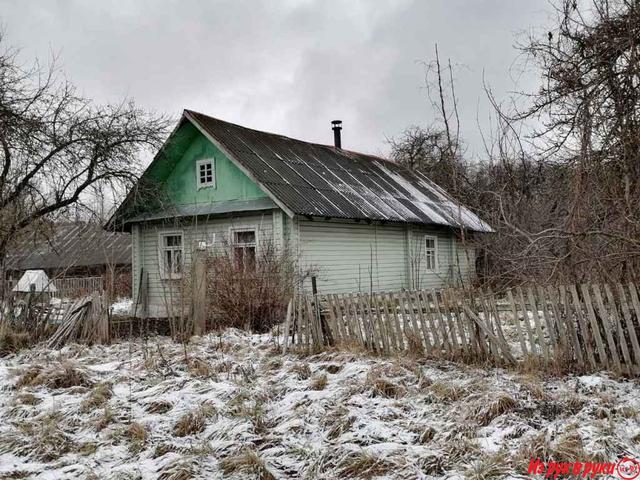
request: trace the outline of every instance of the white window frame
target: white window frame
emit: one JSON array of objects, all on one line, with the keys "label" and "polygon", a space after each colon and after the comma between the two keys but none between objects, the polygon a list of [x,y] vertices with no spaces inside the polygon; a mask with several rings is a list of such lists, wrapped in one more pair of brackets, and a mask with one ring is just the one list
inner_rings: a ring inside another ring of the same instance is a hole
[{"label": "white window frame", "polygon": [[[423,235],[423,241],[422,245],[424,250],[425,267],[426,271],[435,272],[439,269],[438,252],[438,240],[437,236],[433,235]],[[433,268],[429,268],[427,264],[427,248],[426,244],[427,240],[433,240],[434,263]]]},{"label": "white window frame", "polygon": [[[246,227],[238,227],[240,228],[233,227],[229,229],[229,233],[230,245],[232,250],[232,254],[235,259],[235,250],[236,246],[235,235],[236,233],[247,232],[254,232],[255,238],[254,246],[255,252],[255,258],[257,261],[259,250],[259,229],[254,226],[250,226]],[[242,244],[245,246],[250,246],[250,244]]]},{"label": "white window frame", "polygon": [[[164,242],[164,237],[175,236],[181,236],[181,244],[180,248],[183,272],[184,271],[186,259],[185,258],[185,251],[184,247],[185,243],[185,238],[183,230],[172,230],[170,231],[162,231],[158,233],[158,248],[159,268],[160,278],[167,280],[174,280],[182,278],[182,272],[167,272],[165,268],[164,255],[166,248]],[[172,250],[177,250],[177,249],[171,246]]]},{"label": "white window frame", "polygon": [[[196,161],[196,167],[195,171],[196,177],[196,184],[198,189],[209,188],[216,188],[216,173],[215,168],[216,166],[214,157],[209,158],[203,159]],[[205,165],[207,164],[211,164],[212,179],[211,182],[202,182],[201,180],[200,171],[201,165]]]}]

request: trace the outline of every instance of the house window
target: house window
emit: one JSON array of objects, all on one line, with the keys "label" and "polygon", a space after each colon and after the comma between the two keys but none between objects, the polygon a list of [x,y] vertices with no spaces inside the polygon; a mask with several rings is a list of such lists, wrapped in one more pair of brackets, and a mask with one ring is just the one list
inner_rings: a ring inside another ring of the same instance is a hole
[{"label": "house window", "polygon": [[160,234],[160,265],[162,276],[162,278],[171,279],[180,278],[183,270],[183,262],[184,258],[183,251],[183,237],[181,232],[173,232],[169,233],[164,233]]},{"label": "house window", "polygon": [[249,266],[253,267],[255,265],[256,251],[256,230],[250,229],[252,230],[236,230],[232,231],[233,251],[233,255],[236,262],[240,265]]},{"label": "house window", "polygon": [[198,188],[215,187],[215,176],[214,159],[204,159],[196,162],[196,170],[197,184]]},{"label": "house window", "polygon": [[428,270],[436,271],[437,267],[437,238],[434,236],[425,236],[424,238],[425,256],[424,254],[425,268]]}]

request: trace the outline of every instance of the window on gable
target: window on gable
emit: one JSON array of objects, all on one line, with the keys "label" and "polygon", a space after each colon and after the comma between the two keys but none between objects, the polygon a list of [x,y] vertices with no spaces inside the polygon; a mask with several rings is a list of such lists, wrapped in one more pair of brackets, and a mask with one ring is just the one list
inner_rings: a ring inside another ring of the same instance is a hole
[{"label": "window on gable", "polygon": [[215,187],[215,165],[213,159],[204,159],[196,162],[196,172],[197,184],[198,188]]},{"label": "window on gable", "polygon": [[256,256],[256,230],[250,229],[252,230],[236,230],[232,232],[233,252],[234,258],[238,265],[245,267],[254,268]]},{"label": "window on gable", "polygon": [[425,252],[424,257],[425,269],[435,271],[437,268],[437,238],[434,236],[424,236],[424,244]]},{"label": "window on gable", "polygon": [[160,236],[160,265],[162,277],[168,279],[173,279],[180,278],[183,270],[183,261],[184,257],[183,252],[183,240],[182,233],[162,233]]}]

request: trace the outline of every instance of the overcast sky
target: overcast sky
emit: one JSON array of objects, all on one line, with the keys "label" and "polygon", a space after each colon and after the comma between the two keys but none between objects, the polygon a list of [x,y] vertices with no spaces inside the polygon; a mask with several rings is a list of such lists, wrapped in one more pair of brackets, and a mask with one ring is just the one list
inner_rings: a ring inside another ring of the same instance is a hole
[{"label": "overcast sky", "polygon": [[[332,143],[330,120],[337,118],[344,120],[343,147],[371,153],[386,153],[385,137],[395,136],[410,124],[428,125],[435,119],[424,86],[424,61],[432,60],[436,41],[441,55],[456,64],[456,79],[463,133],[472,155],[482,149],[476,120],[486,126],[488,109],[482,88],[482,73],[499,98],[514,89],[514,78],[522,62],[513,46],[519,33],[541,28],[548,20],[549,5],[543,0],[451,0],[345,1],[318,0],[238,1],[148,1],[0,0],[0,20],[4,26],[7,43],[21,47],[23,60],[57,53],[66,74],[86,95],[102,102],[115,101],[129,95],[141,106],[177,116],[185,107],[243,125],[320,143]],[[533,88],[537,82],[531,73],[519,79],[521,88]]]}]

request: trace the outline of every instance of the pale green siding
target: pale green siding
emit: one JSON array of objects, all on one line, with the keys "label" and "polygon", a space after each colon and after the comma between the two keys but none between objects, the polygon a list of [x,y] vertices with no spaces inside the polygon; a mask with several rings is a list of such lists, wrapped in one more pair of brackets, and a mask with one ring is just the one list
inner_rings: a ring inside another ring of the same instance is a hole
[{"label": "pale green siding", "polygon": [[[302,269],[316,269],[318,290],[323,293],[390,291],[412,288],[438,288],[467,282],[471,278],[474,262],[473,249],[469,247],[465,249],[450,230],[431,227],[388,224],[383,225],[349,222],[327,221],[312,221],[299,219],[290,235],[298,250]],[[438,261],[435,270],[426,270],[424,263],[424,235],[436,236]],[[304,287],[311,288],[308,281]]]},{"label": "pale green siding", "polygon": [[379,225],[371,225],[364,223],[349,223],[299,220],[298,224],[299,244],[299,252],[303,267],[317,269],[318,289],[322,292],[345,292],[395,290],[407,287],[406,262],[406,240],[403,226]]},{"label": "pale green siding", "polygon": [[[410,275],[412,288],[424,289],[455,285],[466,284],[471,278],[470,266],[474,265],[473,249],[462,245],[451,230],[425,226],[411,226],[409,230],[410,245],[409,254]],[[435,237],[437,242],[437,267],[433,270],[428,270],[425,265],[425,236]]]},{"label": "pale green siding", "polygon": [[[134,256],[133,270],[134,288],[134,297],[136,299],[141,270],[145,272],[148,279],[148,310],[147,314],[151,316],[164,316],[166,312],[166,304],[173,302],[177,306],[182,282],[179,280],[162,279],[160,273],[159,241],[161,233],[180,232],[183,236],[183,246],[185,258],[185,271],[189,270],[192,254],[199,242],[203,241],[213,245],[213,250],[220,252],[229,244],[230,233],[233,229],[254,228],[258,231],[258,249],[262,243],[274,241],[273,229],[274,223],[274,217],[272,212],[265,212],[264,214],[227,218],[201,220],[189,219],[175,224],[159,223],[140,224],[133,230]],[[134,245],[139,245],[138,250]]]}]

